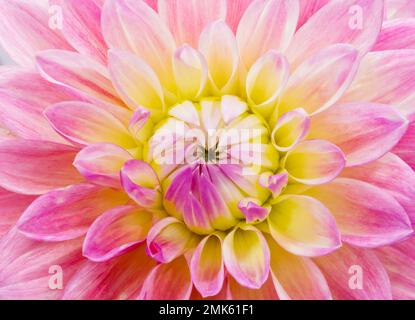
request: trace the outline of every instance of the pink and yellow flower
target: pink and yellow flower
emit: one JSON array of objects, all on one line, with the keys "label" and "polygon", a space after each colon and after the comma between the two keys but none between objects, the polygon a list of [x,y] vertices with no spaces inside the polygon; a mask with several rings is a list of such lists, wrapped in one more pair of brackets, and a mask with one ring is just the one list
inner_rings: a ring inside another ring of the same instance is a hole
[{"label": "pink and yellow flower", "polygon": [[[0,43],[18,65],[0,68],[0,298],[7,299],[333,299],[415,299],[415,171],[415,1],[403,0],[58,0],[45,1],[0,0]],[[50,266],[61,266],[65,281],[61,291],[49,288]],[[364,281],[359,289],[350,285],[350,270],[359,266]]]}]

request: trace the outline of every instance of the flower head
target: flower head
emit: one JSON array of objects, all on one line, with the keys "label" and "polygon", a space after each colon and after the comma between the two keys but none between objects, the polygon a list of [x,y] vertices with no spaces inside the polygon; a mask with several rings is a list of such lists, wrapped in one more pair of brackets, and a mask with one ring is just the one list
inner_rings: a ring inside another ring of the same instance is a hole
[{"label": "flower head", "polygon": [[[4,0],[0,10],[0,42],[19,66],[0,69],[0,202],[5,211],[0,220],[0,297],[87,299],[182,299],[211,297],[233,299],[410,299],[415,297],[414,223],[415,173],[413,130],[415,93],[414,8],[410,1],[376,0],[152,0],[76,0],[26,1]],[[48,267],[60,265],[67,281],[61,291],[48,289]],[[362,284],[350,284],[350,272],[355,268],[365,276]],[[404,276],[399,274],[402,260],[409,267]]]}]

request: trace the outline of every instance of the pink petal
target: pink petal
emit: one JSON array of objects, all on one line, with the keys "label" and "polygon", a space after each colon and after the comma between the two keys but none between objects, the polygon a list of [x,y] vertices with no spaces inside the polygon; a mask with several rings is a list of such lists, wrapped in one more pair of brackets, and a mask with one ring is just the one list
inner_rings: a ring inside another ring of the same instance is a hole
[{"label": "pink petal", "polygon": [[152,223],[152,214],[146,211],[137,208],[133,206],[123,206],[109,210],[96,219],[89,229],[83,245],[83,255],[89,259],[96,262],[101,262],[106,261],[130,251],[145,240]]},{"label": "pink petal", "polygon": [[147,276],[156,265],[155,261],[147,257],[144,245],[131,252],[105,262],[98,262],[86,261],[81,264],[76,272],[68,282],[63,293],[62,299],[67,300],[116,300],[135,299],[140,291]]},{"label": "pink petal", "polygon": [[243,286],[253,289],[260,289],[267,279],[269,274],[269,266],[270,252],[262,233],[252,226],[248,226],[244,227],[236,228],[226,236],[223,245],[223,257],[226,268],[230,274],[234,277],[237,282]]},{"label": "pink petal", "polygon": [[96,184],[117,188],[120,188],[120,172],[125,163],[133,158],[131,154],[124,149],[121,148],[116,145],[104,143],[100,143],[85,147],[81,152],[79,152],[74,161],[74,165],[83,176],[89,181]]},{"label": "pink petal", "polygon": [[163,219],[154,225],[150,230],[147,236],[147,252],[149,256],[162,263],[168,263],[180,256],[193,247],[194,244],[197,237],[189,231],[185,225],[180,221],[172,217]]},{"label": "pink petal", "polygon": [[105,67],[92,58],[78,53],[60,50],[48,50],[40,53],[36,56],[36,60],[39,71],[48,81],[58,84],[70,89],[76,93],[81,95],[87,99],[89,98],[102,103],[107,103],[117,105],[122,105],[122,101],[118,97],[110,81]]},{"label": "pink petal", "polygon": [[24,211],[36,198],[35,196],[29,196],[11,192],[0,187],[0,206],[1,210],[0,219],[0,238],[5,234],[13,227],[20,216]]},{"label": "pink petal", "polygon": [[57,48],[71,50],[71,46],[66,42],[58,30],[49,27],[49,22],[51,21],[51,17],[47,11],[48,7],[42,7],[33,1],[7,0],[2,2],[2,8],[0,14],[0,44],[8,53],[12,59],[21,65],[30,67],[34,65],[34,57],[37,52],[48,49]]},{"label": "pink petal", "polygon": [[[206,58],[209,74],[210,83],[214,93],[219,95],[230,94],[235,92],[238,73],[239,58],[237,42],[232,31],[226,24],[224,21],[219,20],[208,24],[200,35],[199,44],[199,50],[204,56]],[[199,1],[196,3],[205,3]]]},{"label": "pink petal", "polygon": [[283,189],[287,186],[288,182],[288,173],[284,172],[285,173],[275,174],[275,175],[269,172],[264,172],[266,173],[261,174],[259,178],[259,184],[263,187],[269,189],[272,193],[273,197],[276,198],[282,193]]},{"label": "pink petal", "polygon": [[79,52],[83,54],[88,55],[105,64],[106,62],[107,47],[101,33],[101,13],[102,5],[101,5],[94,1],[61,0],[50,0],[50,5],[60,6],[63,17],[63,27],[62,32],[67,41]]},{"label": "pink petal", "polygon": [[306,112],[302,109],[296,109],[282,115],[279,119],[275,127],[272,132],[272,136],[271,138],[274,146],[277,150],[282,152],[286,152],[294,148],[308,133],[310,126],[310,118]]},{"label": "pink petal", "polygon": [[267,207],[261,206],[259,201],[255,199],[249,198],[244,198],[239,202],[238,207],[242,212],[246,218],[246,222],[249,223],[261,222],[266,219],[270,212],[270,207]]},{"label": "pink petal", "polygon": [[109,69],[111,78],[119,94],[131,109],[134,110],[139,107],[143,107],[150,111],[157,116],[164,110],[164,100],[163,89],[157,76],[153,70],[143,61],[132,54],[127,52],[113,49],[109,53]]},{"label": "pink petal", "polygon": [[120,174],[122,186],[124,190],[140,207],[149,208],[159,208],[161,205],[162,196],[160,190],[159,180],[156,173],[148,163],[138,160],[129,160],[124,164]]},{"label": "pink petal", "polygon": [[300,10],[298,0],[272,0],[268,1],[260,0],[256,0],[247,9],[240,21],[237,32],[237,39],[242,61],[248,70],[260,56],[272,49],[279,51],[285,50],[288,46],[295,31]]},{"label": "pink petal", "polygon": [[415,205],[413,199],[415,199],[415,172],[402,160],[397,156],[391,153],[385,154],[385,156],[378,160],[365,165],[346,169],[342,174],[342,176],[366,182],[376,186],[392,195],[401,205],[403,207],[410,218],[413,225],[415,225]]},{"label": "pink petal", "polygon": [[64,89],[45,80],[36,72],[14,68],[0,76],[0,122],[6,127],[15,135],[24,139],[42,140],[66,143],[66,141],[53,130],[43,115],[44,109],[50,105],[60,102],[72,100],[78,100],[77,96],[69,93]]},{"label": "pink petal", "polygon": [[203,239],[199,244],[193,254],[191,261],[190,267],[192,278],[192,282],[203,297],[215,296],[221,292],[224,281],[224,266],[222,256],[222,239],[216,235],[211,235]]},{"label": "pink petal", "polygon": [[227,299],[230,300],[279,300],[275,287],[272,280],[272,276],[270,274],[267,280],[260,289],[251,289],[241,285],[230,276],[228,278],[228,294]]},{"label": "pink petal", "polygon": [[415,258],[414,254],[415,250],[415,239],[412,235],[412,237],[402,242],[395,244],[392,246],[380,248],[376,250],[376,253],[386,270],[388,274],[391,284],[393,298],[399,300],[415,300]]},{"label": "pink petal", "polygon": [[208,79],[208,70],[207,63],[204,57],[200,52],[185,44],[176,50],[175,55],[174,53],[173,67],[175,78],[180,94],[182,98],[191,100],[200,96],[205,91]]},{"label": "pink petal", "polygon": [[102,26],[104,38],[111,49],[119,49],[129,51],[135,53],[139,58],[143,60],[156,72],[162,83],[170,92],[174,92],[174,85],[172,69],[172,58],[175,48],[175,44],[174,39],[167,27],[157,13],[153,10],[144,2],[140,0],[108,0],[104,6],[102,16]]},{"label": "pink petal", "polygon": [[45,115],[55,130],[72,142],[85,145],[103,142],[116,144],[127,149],[136,147],[136,144],[123,123],[110,113],[92,104],[73,101],[75,102],[66,102],[57,104],[50,107],[45,110]]},{"label": "pink petal", "polygon": [[303,108],[308,114],[312,115],[323,111],[331,106],[338,101],[351,84],[358,68],[358,52],[353,46],[346,44],[336,44],[325,48],[317,52],[299,66],[290,78],[285,90],[281,97],[279,114],[298,108]]},{"label": "pink petal", "polygon": [[231,28],[234,33],[236,33],[239,23],[242,17],[246,10],[249,6],[254,0],[233,0],[231,1],[227,1],[227,15],[226,22]]},{"label": "pink petal", "polygon": [[304,25],[315,13],[328,3],[329,3],[329,0],[299,0],[300,4],[300,15],[298,23],[297,28],[298,29]]},{"label": "pink petal", "polygon": [[372,51],[398,50],[399,49],[415,49],[415,18],[409,19],[401,19],[385,22],[380,33],[376,43]]},{"label": "pink petal", "polygon": [[345,158],[343,152],[335,145],[324,140],[307,140],[298,144],[295,148],[288,152],[282,163],[283,168],[288,172],[290,178],[298,182],[308,185],[314,185],[323,184],[333,180],[341,173],[345,165]]},{"label": "pink petal", "polygon": [[154,268],[148,276],[144,283],[142,290],[138,298],[140,300],[184,300],[189,299],[192,289],[192,285],[190,273],[186,260],[182,257],[181,257],[168,264],[161,264]]},{"label": "pink petal", "polygon": [[95,218],[104,212],[114,207],[125,204],[127,200],[124,194],[108,189],[88,184],[79,184],[62,189],[52,191],[36,199],[26,210],[22,215],[17,223],[19,230],[31,238],[39,240],[50,241],[60,241],[74,239],[85,234]]},{"label": "pink petal", "polygon": [[268,238],[268,244],[270,248],[271,256],[271,261],[270,263],[272,275],[276,290],[281,300],[328,300],[332,299],[329,287],[324,277],[319,268],[315,265],[311,259],[293,255],[278,246],[272,238]]},{"label": "pink petal", "polygon": [[409,117],[410,121],[408,128],[406,132],[402,138],[392,151],[402,159],[415,171],[415,114]]},{"label": "pink petal", "polygon": [[415,3],[411,0],[385,0],[385,14],[386,18],[390,19],[407,18],[411,18],[415,16]]},{"label": "pink petal", "polygon": [[343,43],[353,45],[363,55],[369,51],[376,41],[379,32],[381,28],[383,17],[383,0],[346,0],[342,1],[332,1],[323,7],[308,20],[296,33],[287,52],[287,56],[291,64],[294,68],[321,49],[337,43]]},{"label": "pink petal", "polygon": [[374,52],[369,53],[362,59],[357,76],[349,89],[341,100],[343,102],[354,102],[369,101],[375,103],[387,104],[397,106],[403,113],[408,114],[415,111],[412,103],[409,97],[413,96],[415,89],[415,50],[407,49],[402,50],[393,50]]},{"label": "pink petal", "polygon": [[373,185],[357,180],[340,178],[328,184],[315,187],[305,193],[321,201],[331,212],[335,218],[342,236],[342,241],[346,242],[353,245],[370,248],[391,244],[404,238],[413,232],[410,221],[405,211],[395,198],[387,192]]},{"label": "pink petal", "polygon": [[[388,276],[382,264],[373,252],[363,249],[354,248],[345,244],[342,248],[327,256],[318,258],[314,260],[324,275],[329,285],[334,299],[343,300],[390,300],[392,297],[390,284]],[[362,285],[361,289],[355,286],[358,281],[354,281],[354,277],[358,278],[360,274],[362,277]]]},{"label": "pink petal", "polygon": [[341,246],[340,235],[335,221],[329,210],[321,203],[315,199],[310,197],[299,195],[289,195],[278,198],[278,202],[273,204],[271,212],[268,218],[268,223],[271,234],[276,241],[286,250],[294,254],[304,256],[318,256],[326,254],[335,250]]},{"label": "pink petal", "polygon": [[205,1],[191,0],[187,1],[177,0],[158,0],[158,8],[159,14],[170,29],[179,46],[185,43],[189,44],[191,46],[196,47],[198,42],[199,36],[204,28],[211,22],[221,19],[225,20],[227,0]]},{"label": "pink petal", "polygon": [[405,133],[407,126],[407,120],[403,117],[392,107],[385,105],[366,103],[355,103],[351,104],[337,105],[322,113],[312,118],[311,128],[309,138],[316,138],[330,141],[340,147],[346,156],[347,162],[347,166],[355,166],[365,164],[380,158],[394,147],[399,141]]},{"label": "pink petal", "polygon": [[58,266],[62,268],[63,276],[63,285],[72,278],[73,274],[78,270],[80,264],[84,259],[81,252],[82,238],[58,243],[41,242],[29,239],[15,229],[13,229],[0,240],[0,299],[12,299],[31,300],[35,299],[44,300],[56,299],[60,298],[62,294],[62,290],[52,290],[49,286],[51,279],[56,273],[54,267]]},{"label": "pink petal", "polygon": [[289,65],[284,55],[281,54],[276,51],[272,50],[265,54],[255,62],[248,72],[246,80],[246,92],[248,101],[251,106],[262,115],[267,118],[275,111],[277,102],[287,83],[289,78]]},{"label": "pink petal", "polygon": [[83,179],[72,165],[74,159],[78,150],[73,147],[44,141],[22,140],[13,140],[0,141],[0,186],[14,192],[25,194],[39,195],[54,189],[80,182]]}]

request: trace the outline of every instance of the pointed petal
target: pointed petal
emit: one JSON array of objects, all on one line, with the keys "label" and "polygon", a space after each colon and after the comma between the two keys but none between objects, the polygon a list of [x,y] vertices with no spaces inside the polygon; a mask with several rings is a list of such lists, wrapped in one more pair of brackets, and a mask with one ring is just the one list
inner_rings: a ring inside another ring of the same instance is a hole
[{"label": "pointed petal", "polygon": [[156,173],[148,163],[138,160],[130,160],[126,162],[121,170],[121,183],[124,190],[129,196],[132,199],[141,207],[148,208],[159,208],[161,205],[162,196],[159,189],[160,188],[159,181]]},{"label": "pointed petal", "polygon": [[365,165],[346,169],[342,174],[343,177],[349,178],[366,182],[378,187],[379,188],[392,195],[401,205],[403,207],[410,218],[413,226],[415,223],[415,205],[413,199],[415,199],[415,172],[402,160],[397,156],[391,153],[385,154],[385,156],[378,160]]},{"label": "pointed petal", "polygon": [[232,1],[227,1],[227,14],[226,21],[227,23],[231,28],[234,33],[236,33],[239,23],[242,17],[246,10],[249,6],[254,0],[234,0]]},{"label": "pointed petal", "polygon": [[147,236],[147,253],[153,258],[162,263],[168,263],[172,261],[183,254],[193,246],[196,236],[190,232],[182,222],[174,218],[170,217],[160,221],[152,227]]},{"label": "pointed petal", "polygon": [[277,150],[282,152],[286,152],[294,148],[308,133],[310,125],[310,118],[306,112],[302,109],[296,109],[282,115],[279,119],[272,133],[272,141],[274,146]]},{"label": "pointed petal", "polygon": [[376,250],[376,254],[380,261],[381,261],[387,272],[391,283],[393,298],[397,300],[415,300],[415,290],[414,292],[415,284],[415,258],[414,254],[415,250],[415,239],[412,235],[412,237],[404,241],[388,247],[383,247]]},{"label": "pointed petal", "polygon": [[190,1],[172,0],[158,0],[158,8],[159,14],[172,32],[176,40],[177,46],[186,43],[196,48],[198,42],[199,36],[204,28],[211,22],[221,19],[225,19],[226,15],[226,0],[208,1],[188,0]]},{"label": "pointed petal", "polygon": [[62,294],[62,290],[51,290],[50,284],[51,278],[57,272],[53,267],[60,266],[63,273],[63,285],[72,278],[73,274],[77,271],[81,262],[85,260],[82,256],[81,249],[83,238],[57,243],[32,240],[23,235],[15,228],[0,240],[0,299],[35,300],[44,300],[59,299]]},{"label": "pointed petal", "polygon": [[61,8],[64,19],[62,21],[62,32],[66,40],[79,52],[90,56],[104,64],[106,63],[107,46],[104,41],[101,31],[101,11],[102,7],[98,2],[92,1],[59,0],[50,0],[50,5],[58,6]]},{"label": "pointed petal", "polygon": [[181,98],[192,100],[199,97],[203,92],[206,86],[208,78],[208,70],[207,63],[204,57],[200,52],[185,44],[176,50],[175,55],[174,53],[173,67],[175,78]]},{"label": "pointed petal", "polygon": [[234,93],[237,80],[238,72],[239,59],[237,43],[234,35],[231,29],[222,21],[216,21],[209,24],[203,31],[200,36],[199,43],[199,49],[206,59],[209,73],[210,83],[215,94],[229,94]]},{"label": "pointed petal", "polygon": [[42,76],[46,78],[50,82],[58,84],[70,89],[86,98],[94,99],[103,103],[107,103],[117,105],[124,105],[118,97],[110,81],[105,67],[92,58],[78,53],[61,50],[49,50],[39,53],[36,57],[37,66]]},{"label": "pointed petal", "polygon": [[415,90],[415,50],[407,49],[403,50],[393,50],[373,52],[368,53],[362,60],[357,74],[353,83],[341,100],[342,103],[368,101],[375,103],[394,105],[406,115],[415,111],[410,99]]},{"label": "pointed petal", "polygon": [[399,19],[385,22],[379,35],[376,43],[372,51],[398,50],[401,49],[415,49],[415,21],[414,17],[409,19]]},{"label": "pointed petal", "polygon": [[85,234],[92,223],[99,215],[111,208],[125,204],[127,200],[124,194],[119,192],[88,184],[79,184],[62,189],[55,190],[39,197],[27,208],[20,218],[17,224],[19,230],[29,237],[34,239],[48,241],[62,241],[76,238]]},{"label": "pointed petal", "polygon": [[135,248],[145,240],[152,223],[152,214],[132,206],[122,206],[107,211],[97,218],[88,230],[83,246],[83,255],[89,259],[96,262],[103,262],[124,254],[129,251]]},{"label": "pointed petal", "polygon": [[290,195],[278,198],[278,202],[273,205],[268,220],[270,231],[275,240],[286,250],[296,255],[309,256],[318,256],[326,254],[335,250],[341,246],[340,235],[335,221],[329,210],[320,202],[310,197],[299,195]]},{"label": "pointed petal", "polygon": [[20,65],[31,67],[34,65],[34,57],[37,52],[48,49],[57,48],[71,50],[71,47],[64,39],[57,28],[51,28],[49,25],[51,18],[47,10],[35,2],[31,1],[11,0],[7,0],[2,2],[2,9],[0,13],[0,44],[8,53],[10,57]]},{"label": "pointed petal", "polygon": [[298,23],[297,28],[298,29],[304,25],[313,15],[330,1],[331,0],[299,0],[300,4],[300,15]]},{"label": "pointed petal", "polygon": [[135,299],[140,291],[147,276],[156,265],[155,261],[151,259],[146,255],[145,246],[141,246],[131,252],[105,262],[98,262],[86,261],[80,265],[77,271],[72,278],[68,281],[63,294],[62,299],[67,300],[116,300]]},{"label": "pointed petal", "polygon": [[152,112],[156,113],[156,115],[164,110],[164,99],[162,87],[157,76],[151,68],[146,63],[130,53],[113,49],[109,53],[109,69],[112,81],[117,90],[120,95],[130,108],[134,110],[141,106]]},{"label": "pointed petal", "polygon": [[281,300],[328,300],[332,299],[329,287],[323,275],[319,269],[311,259],[298,256],[289,253],[283,249],[271,238],[267,238],[271,254],[271,261],[270,263],[271,271],[276,290]]},{"label": "pointed petal", "polygon": [[0,122],[15,135],[20,138],[26,139],[51,141],[61,143],[68,143],[60,135],[56,133],[44,117],[43,113],[44,109],[50,105],[60,102],[74,100],[78,100],[77,96],[69,93],[63,88],[53,84],[43,79],[37,72],[14,68],[0,76]]},{"label": "pointed petal", "polygon": [[[354,248],[345,244],[342,248],[331,254],[314,260],[324,275],[329,285],[334,299],[339,300],[389,300],[392,298],[390,284],[388,276],[384,268],[379,260],[374,253],[368,250]],[[358,286],[360,278],[362,280],[362,284],[361,288]]]},{"label": "pointed petal", "polygon": [[259,184],[263,187],[269,189],[272,193],[273,197],[276,198],[282,193],[283,189],[287,186],[288,182],[288,173],[285,172],[280,174],[275,174],[275,175],[270,172],[266,172],[262,174],[261,174],[259,178]]},{"label": "pointed petal", "polygon": [[141,0],[110,0],[105,3],[102,14],[102,31],[107,44],[112,49],[119,49],[135,53],[139,58],[143,60],[155,71],[163,85],[172,93],[174,90],[174,82],[172,68],[172,58],[175,48],[175,42],[169,30],[157,13]]},{"label": "pointed petal", "polygon": [[255,228],[247,225],[246,227],[236,228],[226,236],[223,245],[223,256],[225,265],[228,271],[240,285],[253,289],[260,289],[267,279],[269,274],[269,266],[270,252],[262,233]]},{"label": "pointed petal", "polygon": [[124,149],[121,148],[116,145],[104,143],[100,143],[85,147],[82,151],[78,153],[74,161],[74,165],[83,176],[89,181],[96,184],[117,188],[120,188],[120,173],[121,169],[124,165],[124,163],[133,158],[131,154]]},{"label": "pointed petal", "polygon": [[239,202],[238,206],[246,218],[246,222],[249,223],[261,222],[266,219],[270,212],[270,207],[266,206],[266,207],[260,205],[260,201],[257,200],[252,198],[244,198]]},{"label": "pointed petal", "polygon": [[280,114],[296,108],[303,108],[308,114],[312,115],[323,111],[331,106],[342,97],[344,93],[350,86],[358,68],[358,52],[353,46],[345,44],[336,44],[317,52],[298,67],[291,77],[281,98],[279,109]]},{"label": "pointed petal", "polygon": [[345,166],[345,160],[343,152],[335,145],[324,140],[307,140],[298,144],[294,149],[289,152],[283,162],[283,166],[288,173],[290,178],[298,182],[309,185],[314,185],[323,184],[331,181],[339,175]]},{"label": "pointed petal", "polygon": [[[296,33],[287,52],[287,56],[291,64],[294,68],[321,49],[337,43],[343,43],[352,45],[359,50],[361,57],[368,52],[374,44],[380,31],[383,19],[383,0],[345,0],[343,1],[332,1],[324,6],[307,21]],[[329,25],[329,30],[325,27]]]},{"label": "pointed petal", "polygon": [[413,232],[410,221],[405,211],[399,203],[390,194],[375,186],[362,181],[344,178],[339,178],[328,184],[315,187],[306,191],[306,194],[311,196],[321,201],[331,212],[335,218],[342,236],[342,241],[346,242],[353,245],[370,248],[391,244],[404,238]]},{"label": "pointed petal", "polygon": [[259,59],[255,63],[249,71],[246,80],[246,87],[248,102],[259,112],[266,117],[270,115],[276,106],[277,100],[288,82],[289,72],[289,66],[288,62],[284,56],[276,51],[272,50],[265,54]]},{"label": "pointed petal", "polygon": [[11,140],[0,141],[0,186],[11,191],[23,194],[39,195],[54,189],[80,182],[82,178],[75,169],[72,164],[78,150],[73,147],[44,141],[22,140]]},{"label": "pointed petal", "polygon": [[92,104],[75,102],[66,102],[57,104],[50,107],[45,110],[45,115],[55,130],[72,142],[85,145],[103,142],[116,144],[127,149],[136,147],[136,145],[124,124],[110,113]]},{"label": "pointed petal", "polygon": [[161,264],[153,269],[146,279],[140,294],[139,296],[139,300],[184,300],[189,299],[192,289],[191,275],[185,258],[181,257],[168,264]]},{"label": "pointed petal", "polygon": [[405,133],[407,126],[407,120],[403,117],[392,107],[385,105],[366,103],[354,103],[352,104],[337,105],[322,113],[312,118],[311,128],[308,138],[312,139],[315,138],[329,141],[339,146],[346,156],[348,166],[362,165],[380,158],[394,147],[399,141]]},{"label": "pointed petal", "polygon": [[215,235],[211,235],[206,237],[200,242],[192,256],[190,267],[192,277],[192,281],[197,289],[203,297],[215,296],[217,294],[221,291],[224,281],[224,267],[222,255],[222,240],[220,236]]},{"label": "pointed petal", "polygon": [[36,196],[31,196],[14,193],[0,187],[0,206],[1,210],[0,219],[0,238],[10,230],[14,226],[16,222],[24,211],[36,198]]},{"label": "pointed petal", "polygon": [[279,300],[275,287],[272,280],[272,276],[270,274],[267,280],[259,289],[251,289],[241,285],[234,279],[228,275],[228,294],[227,299],[230,300]]},{"label": "pointed petal", "polygon": [[298,0],[273,0],[269,1],[257,0],[250,5],[241,19],[237,32],[237,39],[242,61],[246,69],[249,69],[255,62],[259,58],[268,51],[274,49],[278,51],[284,51],[289,44],[296,28],[300,10]]}]

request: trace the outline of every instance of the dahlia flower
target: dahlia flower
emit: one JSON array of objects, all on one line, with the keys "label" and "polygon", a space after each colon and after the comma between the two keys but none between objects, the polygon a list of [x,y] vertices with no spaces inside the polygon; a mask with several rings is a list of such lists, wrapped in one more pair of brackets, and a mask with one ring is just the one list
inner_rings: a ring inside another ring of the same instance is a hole
[{"label": "dahlia flower", "polygon": [[0,68],[0,299],[415,299],[415,153],[415,6],[412,0],[54,0],[48,1],[0,0],[0,44],[17,64]]}]

